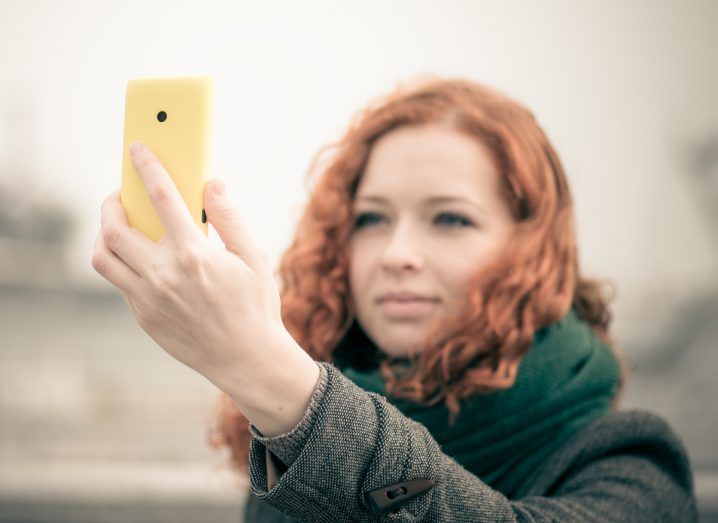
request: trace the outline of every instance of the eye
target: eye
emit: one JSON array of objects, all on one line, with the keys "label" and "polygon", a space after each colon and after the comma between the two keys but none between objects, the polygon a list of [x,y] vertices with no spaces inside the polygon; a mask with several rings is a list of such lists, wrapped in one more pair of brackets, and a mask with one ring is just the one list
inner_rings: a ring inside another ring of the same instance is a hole
[{"label": "eye", "polygon": [[[451,218],[447,221],[462,224],[466,226],[473,226],[473,223],[469,220],[458,214],[452,213],[440,213],[437,217],[437,219],[441,217],[446,217]],[[454,221],[453,219],[458,220]]]},{"label": "eye", "polygon": [[[458,214],[450,212],[443,212],[436,215],[435,223],[447,224],[451,226],[456,225],[463,227],[472,227],[474,224],[469,220]],[[354,222],[354,227],[358,229],[375,224],[384,219],[384,216],[375,212],[363,212],[358,214]]]},{"label": "eye", "polygon": [[369,212],[364,213],[359,213],[356,218],[355,223],[355,228],[359,229],[365,226],[367,222],[372,222],[371,218],[377,218],[382,216],[377,213]]}]

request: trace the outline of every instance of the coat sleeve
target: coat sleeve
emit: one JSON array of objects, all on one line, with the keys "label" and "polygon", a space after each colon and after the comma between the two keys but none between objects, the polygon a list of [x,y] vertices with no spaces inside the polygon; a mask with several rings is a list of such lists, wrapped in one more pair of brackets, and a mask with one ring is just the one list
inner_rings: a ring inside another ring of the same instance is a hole
[{"label": "coat sleeve", "polygon": [[[359,388],[330,363],[319,362],[327,370],[313,406],[298,427],[302,428],[301,447],[287,454],[280,438],[252,438],[249,452],[249,479],[252,492],[259,500],[300,521],[464,521],[471,522],[528,521],[633,521],[697,521],[691,471],[682,445],[665,425],[666,437],[641,445],[641,434],[628,434],[620,440],[628,442],[617,452],[607,440],[605,452],[576,458],[546,491],[549,495],[537,495],[511,500],[482,481],[441,450],[426,427],[405,416],[382,396]],[[277,445],[277,454],[288,459],[273,467],[269,445]],[[599,430],[597,448],[601,447]]]}]

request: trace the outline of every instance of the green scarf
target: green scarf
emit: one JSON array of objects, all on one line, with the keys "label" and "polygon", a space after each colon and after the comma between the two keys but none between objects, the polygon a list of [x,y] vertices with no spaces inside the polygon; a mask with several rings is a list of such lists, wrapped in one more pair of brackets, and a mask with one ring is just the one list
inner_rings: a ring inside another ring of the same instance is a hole
[{"label": "green scarf", "polygon": [[380,352],[355,321],[335,349],[333,364],[362,389],[381,394],[404,414],[427,427],[443,451],[490,486],[510,498],[520,484],[554,451],[576,432],[609,411],[619,383],[619,364],[611,349],[598,338],[588,324],[579,318],[572,308],[559,322],[535,332],[532,344],[520,363],[516,383],[510,388],[460,399],[460,410],[453,426],[448,426],[449,412],[443,400],[430,407],[386,394],[384,380],[379,373]]}]

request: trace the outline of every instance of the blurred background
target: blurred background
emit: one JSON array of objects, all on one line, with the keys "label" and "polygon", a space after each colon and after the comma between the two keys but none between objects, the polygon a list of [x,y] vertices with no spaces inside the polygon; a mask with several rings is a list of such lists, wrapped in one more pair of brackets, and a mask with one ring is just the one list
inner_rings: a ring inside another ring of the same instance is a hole
[{"label": "blurred background", "polygon": [[205,433],[219,392],[210,382],[164,353],[138,326],[118,292],[90,267],[102,200],[120,185],[125,87],[129,77],[211,75],[216,80],[212,172],[223,178],[255,238],[275,264],[288,244],[307,195],[303,176],[320,146],[338,139],[352,115],[371,99],[420,74],[468,77],[499,88],[530,108],[557,148],[575,195],[581,263],[585,273],[615,283],[613,333],[636,367],[621,408],[645,408],[661,414],[685,441],[696,475],[696,486],[704,521],[718,521],[718,277],[718,62],[718,3],[711,1],[390,1],[333,2],[327,1],[0,1],[0,521],[205,521],[238,521],[245,495],[206,443]]}]

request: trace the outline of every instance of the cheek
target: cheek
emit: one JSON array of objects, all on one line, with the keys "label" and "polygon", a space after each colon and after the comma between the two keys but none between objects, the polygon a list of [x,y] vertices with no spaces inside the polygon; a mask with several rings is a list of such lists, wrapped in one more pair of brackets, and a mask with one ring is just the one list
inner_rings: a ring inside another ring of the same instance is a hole
[{"label": "cheek", "polygon": [[441,280],[441,284],[447,295],[447,306],[451,309],[459,307],[467,293],[469,283],[476,273],[476,265],[467,258],[456,258],[453,263],[449,264],[444,263],[438,273]]},{"label": "cheek", "polygon": [[349,255],[349,261],[348,274],[349,284],[356,301],[360,302],[363,295],[362,293],[367,291],[370,281],[371,261],[365,253],[360,251],[355,254],[352,251]]},{"label": "cheek", "polygon": [[433,263],[441,277],[443,285],[452,298],[458,303],[467,295],[469,284],[474,281],[480,271],[486,268],[500,256],[504,248],[504,243],[498,239],[484,237],[479,241],[469,242],[450,256],[445,250],[443,258]]}]

